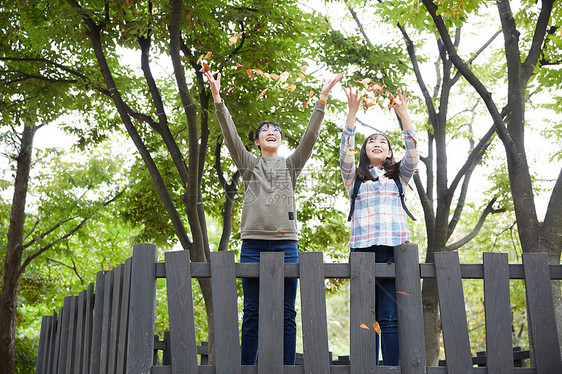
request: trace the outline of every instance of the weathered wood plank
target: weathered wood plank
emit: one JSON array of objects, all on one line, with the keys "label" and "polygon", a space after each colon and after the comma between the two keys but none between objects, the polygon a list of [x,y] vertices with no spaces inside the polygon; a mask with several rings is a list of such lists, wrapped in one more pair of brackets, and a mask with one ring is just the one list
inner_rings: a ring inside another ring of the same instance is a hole
[{"label": "weathered wood plank", "polygon": [[68,350],[69,357],[71,358],[70,363],[67,367],[67,373],[74,373],[77,367],[80,353],[79,353],[77,337],[78,337],[78,327],[77,329],[79,306],[79,295],[72,297],[71,302],[70,328],[69,333],[70,335],[69,342],[71,345]]},{"label": "weathered wood plank", "polygon": [[[376,319],[375,314],[376,309],[375,294],[376,275],[375,268],[375,254],[371,252],[350,252],[350,317],[350,372],[354,374],[357,373],[368,373],[375,372],[378,359],[375,355],[377,334],[374,330],[373,323]],[[362,328],[361,325],[365,325],[368,329]]]},{"label": "weathered wood plank", "polygon": [[67,366],[69,338],[69,328],[71,308],[71,296],[65,296],[63,302],[62,314],[60,313],[62,321],[60,331],[60,342],[58,356],[58,373],[62,374],[66,374]]},{"label": "weathered wood plank", "polygon": [[103,314],[105,294],[105,277],[106,271],[99,271],[96,275],[96,281],[94,301],[93,323],[92,332],[92,337],[89,373],[96,374],[100,373],[100,362],[101,346],[103,323],[104,316]]},{"label": "weathered wood plank", "polygon": [[398,327],[400,351],[400,361],[402,370],[401,374],[416,373],[425,373],[426,361],[426,355],[424,339],[423,322],[423,314],[421,292],[418,246],[410,243],[395,247],[394,251],[396,275],[396,295],[398,314]]},{"label": "weathered wood plank", "polygon": [[94,294],[95,287],[94,283],[90,283],[87,289],[85,294],[84,327],[84,344],[82,347],[82,365],[79,373],[85,374],[89,374],[90,362],[91,347],[93,331],[93,316],[94,302],[95,292]]},{"label": "weathered wood plank", "polygon": [[511,317],[508,253],[493,253],[487,252],[483,253],[484,285],[485,319],[486,327],[486,342],[487,356],[486,363],[489,373],[508,373],[513,372],[513,356],[511,322]]},{"label": "weathered wood plank", "polygon": [[100,374],[108,374],[109,351],[110,347],[110,330],[112,322],[111,317],[114,287],[114,281],[115,271],[113,270],[105,273],[105,280],[104,284],[105,286],[103,306],[103,312],[102,330],[100,350]]},{"label": "weathered wood plank", "polygon": [[180,374],[187,373],[194,374],[198,373],[195,330],[191,276],[190,257],[189,251],[176,251],[165,253],[166,277],[170,331],[170,349],[172,370],[173,374]]},{"label": "weathered wood plank", "polygon": [[235,256],[233,251],[224,251],[222,252],[212,252],[210,255],[214,318],[216,363],[217,373],[226,373],[241,374],[240,354],[241,356],[238,323],[238,311],[235,266]]},{"label": "weathered wood plank", "polygon": [[155,273],[157,258],[157,246],[150,244],[136,244],[133,248],[129,318],[129,323],[126,374],[150,374],[152,365],[154,341],[153,340],[154,332],[156,297],[156,280]]},{"label": "weathered wood plank", "polygon": [[76,332],[77,310],[77,296],[71,296],[70,302],[68,339],[66,368],[65,372],[70,374],[74,372],[74,366],[76,358],[75,356],[76,338]]},{"label": "weathered wood plank", "polygon": [[75,362],[71,373],[78,374],[82,374],[83,352],[82,348],[85,343],[84,339],[85,329],[85,319],[86,295],[87,291],[84,290],[79,293],[77,300],[76,310],[77,316],[75,340],[75,345],[74,349],[75,355]]},{"label": "weathered wood plank", "polygon": [[304,373],[330,373],[330,363],[327,327],[326,305],[324,275],[323,258],[323,252],[308,252],[299,254],[301,279],[301,310],[304,358]]},{"label": "weathered wood plank", "polygon": [[56,372],[57,369],[56,362],[58,358],[58,354],[59,332],[60,334],[59,326],[60,328],[59,316],[60,315],[53,311],[53,323],[51,329],[51,339],[50,337],[51,344],[48,351],[47,373]]},{"label": "weathered wood plank", "polygon": [[536,370],[540,373],[562,373],[562,364],[560,354],[556,323],[547,255],[544,253],[524,253],[522,257],[525,274],[525,281],[529,328],[534,348],[532,351],[534,358]]},{"label": "weathered wood plank", "polygon": [[284,252],[262,252],[260,258],[259,324],[258,349],[258,374],[282,373],[283,369],[283,343],[284,329],[283,325],[284,317]]},{"label": "weathered wood plank", "polygon": [[120,264],[113,270],[114,274],[114,282],[111,305],[110,317],[111,321],[109,334],[108,367],[108,374],[117,374],[117,351],[120,343],[119,338],[119,333],[121,329],[120,321],[123,278],[124,265]]},{"label": "weathered wood plank", "polygon": [[121,311],[119,321],[120,326],[118,339],[119,343],[117,349],[117,358],[116,367],[117,373],[124,373],[126,369],[126,360],[128,328],[129,312],[130,298],[131,276],[132,258],[128,258],[125,262],[123,270],[122,300],[119,301],[121,305]]},{"label": "weathered wood plank", "polygon": [[162,359],[162,365],[172,365],[171,355],[170,346],[170,332],[165,330],[163,339],[164,345]]},{"label": "weathered wood plank", "polygon": [[[330,374],[350,374],[350,369],[349,365],[332,365],[330,368]],[[381,366],[377,368],[377,374],[399,374],[401,369],[397,367]],[[284,368],[283,374],[304,374],[304,366],[288,366]],[[513,373],[516,374],[537,374],[536,368],[527,368],[515,367]],[[153,370],[153,374],[171,374],[171,366],[155,366]],[[427,374],[447,374],[447,367],[427,367]],[[242,366],[242,374],[257,374],[257,366]],[[216,372],[214,366],[202,366],[199,374],[215,374]],[[483,367],[479,368],[475,367],[472,372],[475,374],[488,374],[487,368]]]},{"label": "weathered wood plank", "polygon": [[44,364],[46,363],[46,356],[48,336],[48,331],[51,317],[46,315],[42,317],[40,333],[37,357],[35,374],[41,374],[45,372]]},{"label": "weathered wood plank", "polygon": [[463,292],[458,252],[439,252],[435,254],[435,265],[439,296],[440,307],[443,332],[443,339],[448,373],[468,373],[472,372],[472,361]]}]

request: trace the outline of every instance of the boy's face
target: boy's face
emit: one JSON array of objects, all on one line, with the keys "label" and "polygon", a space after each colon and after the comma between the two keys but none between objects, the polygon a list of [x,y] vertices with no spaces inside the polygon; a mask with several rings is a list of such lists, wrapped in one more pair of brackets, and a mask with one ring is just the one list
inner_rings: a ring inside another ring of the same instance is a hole
[{"label": "boy's face", "polygon": [[273,124],[265,124],[259,129],[258,134],[258,139],[254,140],[255,144],[260,147],[262,151],[277,151],[282,141],[281,131],[280,127]]}]

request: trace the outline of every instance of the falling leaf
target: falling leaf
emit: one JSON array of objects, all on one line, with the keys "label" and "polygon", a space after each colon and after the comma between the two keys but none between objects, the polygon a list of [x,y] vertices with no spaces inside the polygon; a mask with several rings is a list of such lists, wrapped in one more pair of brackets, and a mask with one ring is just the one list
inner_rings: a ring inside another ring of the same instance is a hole
[{"label": "falling leaf", "polygon": [[370,330],[368,326],[363,323],[359,325],[361,326],[360,327],[364,329]]},{"label": "falling leaf", "polygon": [[276,74],[272,73],[271,75],[271,79],[272,78],[276,80],[279,80],[280,78],[280,76]]},{"label": "falling leaf", "polygon": [[306,73],[307,68],[306,64],[305,66],[303,66],[299,69],[303,72],[301,73]]},{"label": "falling leaf", "polygon": [[241,64],[237,62],[236,61],[236,66],[239,68],[243,68],[246,66],[242,64]]},{"label": "falling leaf", "polygon": [[250,78],[254,78],[255,76],[249,69],[245,69]]},{"label": "falling leaf", "polygon": [[236,43],[239,37],[240,38],[242,35],[242,33],[235,35],[230,37],[228,41],[229,46]]},{"label": "falling leaf", "polygon": [[265,75],[264,74],[264,73],[261,69],[255,68],[253,69],[251,69],[251,71],[261,76]]},{"label": "falling leaf", "polygon": [[374,92],[375,94],[379,94],[382,92],[383,88],[381,84],[377,82],[374,82],[370,84],[368,90]]},{"label": "falling leaf", "polygon": [[309,98],[311,98],[314,94],[313,90],[312,92],[311,90],[309,93]]},{"label": "falling leaf", "polygon": [[408,296],[410,296],[410,294],[405,292],[397,291],[395,292],[398,293]]},{"label": "falling leaf", "polygon": [[199,62],[203,59],[204,55],[202,54],[201,54],[196,63],[199,64]]},{"label": "falling leaf", "polygon": [[376,321],[374,321],[372,325],[373,325],[373,329],[374,329],[376,333],[380,335],[380,326],[378,322]]},{"label": "falling leaf", "polygon": [[371,79],[369,78],[365,78],[361,80],[356,80],[355,82],[361,83],[367,90],[368,88],[368,86],[371,81]]},{"label": "falling leaf", "polygon": [[282,88],[291,92],[295,91],[296,87],[296,86],[292,81],[291,84],[292,85]]},{"label": "falling leaf", "polygon": [[302,103],[303,107],[307,108],[308,106],[307,102],[305,101]]},{"label": "falling leaf", "polygon": [[199,72],[206,72],[210,71],[210,69],[208,65],[208,64],[205,63],[201,69],[200,68]]},{"label": "falling leaf", "polygon": [[204,58],[204,59],[208,59],[212,56],[212,52],[208,51],[210,52],[207,52],[207,53]]},{"label": "falling leaf", "polygon": [[283,231],[282,231],[278,229],[277,228],[277,233],[278,231],[281,235],[285,235],[287,233]]},{"label": "falling leaf", "polygon": [[299,76],[302,82],[306,81],[306,76],[304,74],[300,73],[298,73]]},{"label": "falling leaf", "polygon": [[257,98],[257,100],[258,100],[264,97],[268,89],[264,89],[259,95]]},{"label": "falling leaf", "polygon": [[283,72],[280,76],[279,81],[280,83],[284,83],[289,77],[289,73],[287,72]]}]

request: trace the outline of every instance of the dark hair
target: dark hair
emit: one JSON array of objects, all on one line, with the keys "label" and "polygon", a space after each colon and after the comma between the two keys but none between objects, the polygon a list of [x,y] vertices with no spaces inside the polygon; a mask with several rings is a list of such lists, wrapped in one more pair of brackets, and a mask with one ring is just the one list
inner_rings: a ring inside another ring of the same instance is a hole
[{"label": "dark hair", "polygon": [[281,128],[276,122],[267,120],[260,123],[257,128],[254,135],[254,140],[259,139],[259,134],[262,127],[266,125],[273,125],[279,128],[280,130],[280,134],[282,139],[283,137],[283,133]]},{"label": "dark hair", "polygon": [[381,133],[374,133],[367,137],[364,141],[360,151],[359,163],[356,169],[356,177],[363,181],[370,180],[376,180],[376,177],[372,175],[369,169],[370,161],[366,151],[366,146],[369,140],[376,136],[382,136],[386,139],[391,155],[384,160],[382,166],[385,171],[385,176],[389,178],[397,178],[399,175],[399,168],[400,162],[395,162],[394,157],[393,158],[394,153],[392,150],[391,144],[388,138],[385,134]]}]

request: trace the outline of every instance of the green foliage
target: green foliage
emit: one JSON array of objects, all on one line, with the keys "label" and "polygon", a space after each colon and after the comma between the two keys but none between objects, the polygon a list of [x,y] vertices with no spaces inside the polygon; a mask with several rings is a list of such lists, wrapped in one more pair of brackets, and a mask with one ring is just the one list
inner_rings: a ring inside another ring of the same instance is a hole
[{"label": "green foliage", "polygon": [[36,355],[34,348],[34,342],[29,339],[21,338],[18,336],[16,336],[15,350],[16,352],[16,367],[15,374],[31,374],[35,373]]}]

